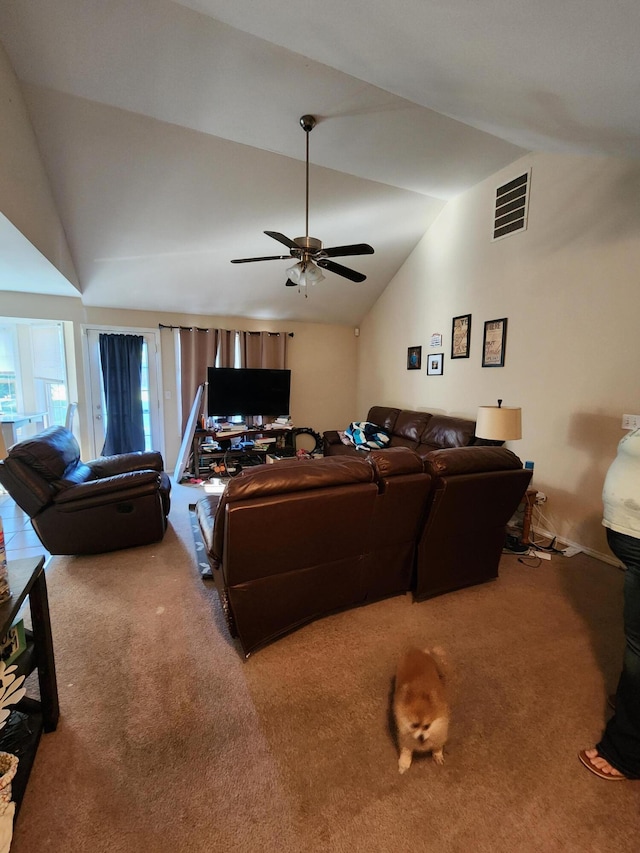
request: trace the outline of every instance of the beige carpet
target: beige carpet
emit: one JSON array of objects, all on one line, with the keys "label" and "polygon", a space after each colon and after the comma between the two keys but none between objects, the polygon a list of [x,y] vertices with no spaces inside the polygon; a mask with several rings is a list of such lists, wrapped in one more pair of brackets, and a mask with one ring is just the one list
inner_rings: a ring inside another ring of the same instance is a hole
[{"label": "beige carpet", "polygon": [[[199,576],[187,506],[194,498],[193,488],[175,487],[170,529],[162,544],[91,558],[54,558],[47,572],[62,716],[57,732],[43,736],[14,834],[13,853],[108,853],[331,851],[398,853],[405,851],[602,851],[638,850],[640,783],[606,783],[589,774],[578,762],[577,750],[595,743],[606,715],[606,694],[615,687],[622,650],[620,570],[579,554],[526,569],[513,555],[503,558],[499,581],[415,604],[403,596],[326,618],[243,660],[226,632],[216,592]],[[420,760],[401,778],[388,722],[388,697],[397,654],[408,643],[443,645],[455,666],[454,720],[444,768]]]}]

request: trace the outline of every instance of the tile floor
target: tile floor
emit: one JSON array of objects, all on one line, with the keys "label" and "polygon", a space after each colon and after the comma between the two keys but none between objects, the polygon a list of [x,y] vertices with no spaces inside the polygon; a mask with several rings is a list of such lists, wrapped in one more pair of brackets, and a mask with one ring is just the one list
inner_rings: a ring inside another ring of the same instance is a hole
[{"label": "tile floor", "polygon": [[44,555],[48,559],[50,555],[43,547],[31,525],[28,515],[16,505],[13,499],[6,493],[0,491],[0,516],[2,520],[7,560],[17,559],[25,557]]}]

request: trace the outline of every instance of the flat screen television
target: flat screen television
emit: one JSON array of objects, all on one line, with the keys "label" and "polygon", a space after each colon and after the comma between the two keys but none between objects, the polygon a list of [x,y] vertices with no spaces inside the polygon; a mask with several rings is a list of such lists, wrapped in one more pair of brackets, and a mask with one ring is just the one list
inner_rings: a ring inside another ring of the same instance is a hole
[{"label": "flat screen television", "polygon": [[218,368],[208,367],[208,404],[207,411],[209,416],[258,416],[262,415],[273,416],[288,415],[290,411],[290,370],[284,369],[230,368]]}]

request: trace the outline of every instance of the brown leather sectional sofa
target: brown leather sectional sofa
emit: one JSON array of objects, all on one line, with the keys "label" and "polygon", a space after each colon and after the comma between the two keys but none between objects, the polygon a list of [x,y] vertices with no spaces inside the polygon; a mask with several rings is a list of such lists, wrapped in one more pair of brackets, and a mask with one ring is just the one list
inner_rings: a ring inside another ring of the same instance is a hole
[{"label": "brown leather sectional sofa", "polygon": [[237,637],[246,655],[286,633],[326,614],[411,590],[417,600],[497,577],[506,523],[515,511],[532,475],[512,452],[502,447],[467,447],[429,451],[423,459],[411,448],[398,446],[369,453],[343,454],[310,460],[292,459],[244,470],[228,483],[221,500],[209,495],[197,503],[196,512],[232,636]]},{"label": "brown leather sectional sofa", "polygon": [[[447,448],[471,446],[498,446],[502,443],[475,438],[475,421],[446,415],[400,409],[391,407],[375,406],[369,410],[366,420],[377,425],[390,435],[390,441],[387,447],[406,447],[412,449],[423,459],[432,450]],[[354,445],[343,443],[338,430],[323,432],[323,451],[325,456],[342,455],[359,455],[363,452],[356,449]]]}]

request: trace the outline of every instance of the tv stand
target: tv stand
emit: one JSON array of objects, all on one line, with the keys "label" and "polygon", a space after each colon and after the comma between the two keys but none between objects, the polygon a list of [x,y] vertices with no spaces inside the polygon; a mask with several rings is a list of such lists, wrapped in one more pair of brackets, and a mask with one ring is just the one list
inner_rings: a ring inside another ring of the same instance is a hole
[{"label": "tv stand", "polygon": [[[280,429],[252,428],[248,426],[239,429],[219,430],[198,429],[195,431],[192,445],[193,463],[192,468],[194,477],[198,478],[211,476],[215,475],[212,466],[223,461],[235,461],[247,464],[257,464],[266,462],[266,455],[277,450],[293,455],[295,451],[294,435],[292,429]],[[251,441],[275,437],[275,442],[271,442],[266,449],[260,450],[256,449],[252,446],[248,448],[234,449],[231,445],[232,441]],[[221,445],[219,450],[205,451],[203,447],[208,436]],[[257,462],[249,462],[252,456]]]}]

